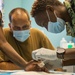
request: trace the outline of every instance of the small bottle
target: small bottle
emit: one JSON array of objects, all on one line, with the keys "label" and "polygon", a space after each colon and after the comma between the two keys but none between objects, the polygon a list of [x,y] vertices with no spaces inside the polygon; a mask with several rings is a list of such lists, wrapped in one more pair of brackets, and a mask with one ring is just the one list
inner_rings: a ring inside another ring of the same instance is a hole
[{"label": "small bottle", "polygon": [[66,42],[65,38],[61,38],[63,39],[60,41],[60,48],[65,48],[66,50],[67,46],[67,40]]},{"label": "small bottle", "polygon": [[68,47],[69,48],[74,48],[74,43],[70,41],[69,40]]}]

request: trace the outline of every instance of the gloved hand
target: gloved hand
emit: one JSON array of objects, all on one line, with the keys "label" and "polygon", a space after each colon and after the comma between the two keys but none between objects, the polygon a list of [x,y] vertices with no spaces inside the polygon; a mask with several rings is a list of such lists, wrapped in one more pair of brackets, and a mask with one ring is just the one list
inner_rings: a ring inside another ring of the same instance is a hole
[{"label": "gloved hand", "polygon": [[57,56],[56,50],[52,50],[44,48],[39,48],[41,49],[34,50],[32,53],[32,58],[35,60],[39,60],[43,61],[44,64],[47,64],[48,68],[51,69],[61,68],[62,67],[62,63],[61,59],[58,59]]},{"label": "gloved hand", "polygon": [[54,60],[59,59],[57,57],[56,50],[52,50],[44,48],[39,48],[41,49],[34,50],[32,53],[32,58],[35,60],[45,60],[43,59],[48,60]]}]

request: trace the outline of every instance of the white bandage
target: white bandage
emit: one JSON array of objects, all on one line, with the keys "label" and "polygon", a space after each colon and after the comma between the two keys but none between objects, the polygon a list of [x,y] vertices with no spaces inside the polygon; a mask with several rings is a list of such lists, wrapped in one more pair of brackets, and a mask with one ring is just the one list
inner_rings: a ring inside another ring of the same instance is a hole
[{"label": "white bandage", "polygon": [[43,61],[40,61],[42,62],[37,65],[40,67],[44,67],[44,65],[45,65]]}]

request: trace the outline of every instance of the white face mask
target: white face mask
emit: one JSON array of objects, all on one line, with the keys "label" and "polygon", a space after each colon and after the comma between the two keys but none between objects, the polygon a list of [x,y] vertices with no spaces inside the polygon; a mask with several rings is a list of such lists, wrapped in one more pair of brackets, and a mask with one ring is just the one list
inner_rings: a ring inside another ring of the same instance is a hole
[{"label": "white face mask", "polygon": [[55,13],[54,13],[57,19],[57,21],[55,22],[51,22],[48,11],[46,10],[47,15],[49,20],[48,25],[48,31],[52,33],[58,33],[62,32],[65,28],[65,21],[62,19],[57,17]]},{"label": "white face mask", "polygon": [[20,31],[13,31],[13,37],[16,37],[14,38],[21,42],[24,42],[26,39],[27,41],[27,39],[30,35],[30,30],[24,30]]}]

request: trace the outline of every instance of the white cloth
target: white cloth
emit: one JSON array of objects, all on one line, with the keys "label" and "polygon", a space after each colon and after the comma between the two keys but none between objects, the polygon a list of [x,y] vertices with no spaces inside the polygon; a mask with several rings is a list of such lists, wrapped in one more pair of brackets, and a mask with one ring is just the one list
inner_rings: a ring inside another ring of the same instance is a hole
[{"label": "white cloth", "polygon": [[39,72],[29,71],[30,72],[18,71],[20,72],[16,72],[9,75],[75,75],[72,73],[68,73],[60,72],[56,72],[54,71],[50,73],[43,72]]}]

